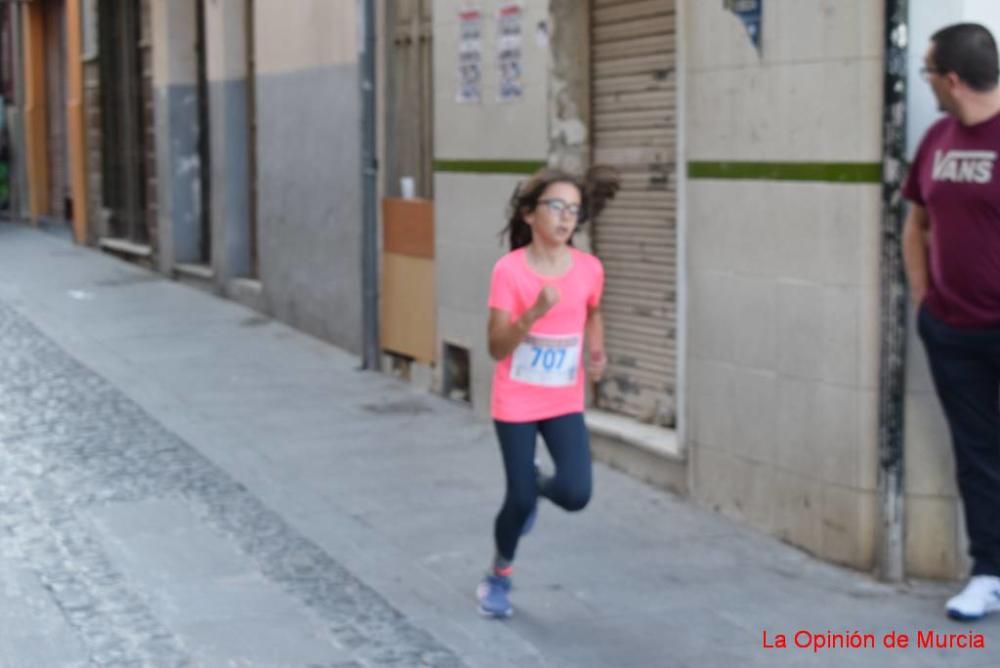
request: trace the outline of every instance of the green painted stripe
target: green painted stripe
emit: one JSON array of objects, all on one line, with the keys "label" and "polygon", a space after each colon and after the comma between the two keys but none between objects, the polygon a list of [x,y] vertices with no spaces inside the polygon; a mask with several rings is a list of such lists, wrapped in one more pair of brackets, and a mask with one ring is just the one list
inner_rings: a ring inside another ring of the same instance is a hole
[{"label": "green painted stripe", "polygon": [[[694,179],[735,179],[856,183],[882,183],[881,163],[837,163],[693,161],[688,163],[688,177]],[[546,166],[544,161],[466,160],[442,160],[434,160],[434,171],[439,172],[493,174],[531,174]]]},{"label": "green painted stripe", "polygon": [[434,171],[439,172],[471,173],[492,174],[532,174],[547,165],[544,161],[516,161],[494,160],[448,160],[442,159],[433,161]]},{"label": "green painted stripe", "polygon": [[688,163],[688,177],[694,179],[735,179],[853,183],[881,183],[882,179],[881,163],[817,163],[795,162],[743,162],[721,161],[693,161]]}]

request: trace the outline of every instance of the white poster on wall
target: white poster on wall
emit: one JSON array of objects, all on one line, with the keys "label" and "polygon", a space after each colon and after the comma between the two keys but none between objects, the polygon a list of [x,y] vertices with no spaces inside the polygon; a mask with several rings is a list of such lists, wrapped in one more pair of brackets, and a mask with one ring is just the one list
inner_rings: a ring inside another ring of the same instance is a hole
[{"label": "white poster on wall", "polygon": [[480,103],[482,98],[482,13],[476,10],[459,11],[458,83],[456,99],[458,103]]},{"label": "white poster on wall", "polygon": [[522,8],[519,4],[509,3],[498,8],[497,33],[498,101],[513,101],[521,98],[523,90],[522,85]]},{"label": "white poster on wall", "polygon": [[738,16],[743,23],[751,41],[759,53],[761,49],[762,5],[764,0],[723,0],[724,7]]}]

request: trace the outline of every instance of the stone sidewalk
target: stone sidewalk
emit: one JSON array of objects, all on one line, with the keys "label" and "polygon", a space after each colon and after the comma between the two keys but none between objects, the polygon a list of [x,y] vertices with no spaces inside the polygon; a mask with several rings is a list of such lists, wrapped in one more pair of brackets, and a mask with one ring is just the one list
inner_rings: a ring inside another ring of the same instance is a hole
[{"label": "stone sidewalk", "polygon": [[[594,502],[582,514],[568,515],[543,505],[536,530],[520,549],[512,620],[497,623],[477,616],[472,592],[491,553],[491,523],[502,493],[502,469],[490,426],[459,405],[417,391],[389,377],[359,372],[355,357],[253,312],[39,231],[2,223],[0,243],[0,504],[4,508],[0,546],[0,664],[7,666],[463,666],[478,667],[735,666],[1000,666],[1000,616],[971,626],[944,620],[940,609],[953,585],[914,583],[898,589],[880,585],[864,574],[837,569],[728,520],[597,465]],[[880,643],[887,633],[934,632],[964,634],[983,633],[986,649],[796,649],[795,632],[871,634]],[[762,648],[763,632],[788,635],[790,649]]]}]

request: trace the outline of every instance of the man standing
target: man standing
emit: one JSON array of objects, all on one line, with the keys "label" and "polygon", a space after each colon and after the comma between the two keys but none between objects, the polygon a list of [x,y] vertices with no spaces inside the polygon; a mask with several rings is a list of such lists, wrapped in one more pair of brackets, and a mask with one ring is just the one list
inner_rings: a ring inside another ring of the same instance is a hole
[{"label": "man standing", "polygon": [[950,428],[973,565],[971,578],[964,590],[945,604],[948,615],[956,619],[977,619],[1000,609],[1000,170],[996,169],[1000,150],[1000,96],[997,46],[990,32],[979,24],[956,24],[934,33],[922,70],[945,116],[931,127],[923,138],[902,193],[912,204],[903,232],[904,260],[912,296],[918,307],[918,329],[927,353],[935,386]]}]

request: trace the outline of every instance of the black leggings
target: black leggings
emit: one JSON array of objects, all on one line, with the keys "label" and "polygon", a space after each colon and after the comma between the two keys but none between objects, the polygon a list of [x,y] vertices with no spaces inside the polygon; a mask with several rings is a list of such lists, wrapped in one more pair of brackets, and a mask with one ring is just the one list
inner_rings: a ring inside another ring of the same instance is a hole
[{"label": "black leggings", "polygon": [[[506,474],[506,494],[503,505],[495,521],[495,540],[499,555],[509,561],[513,560],[522,528],[526,519],[534,508],[539,494],[568,511],[579,511],[587,505],[592,492],[592,469],[588,434],[582,413],[574,413],[535,422],[518,423],[494,421],[501,448]],[[539,486],[534,465],[536,440],[540,431],[555,465],[555,474]]]}]

